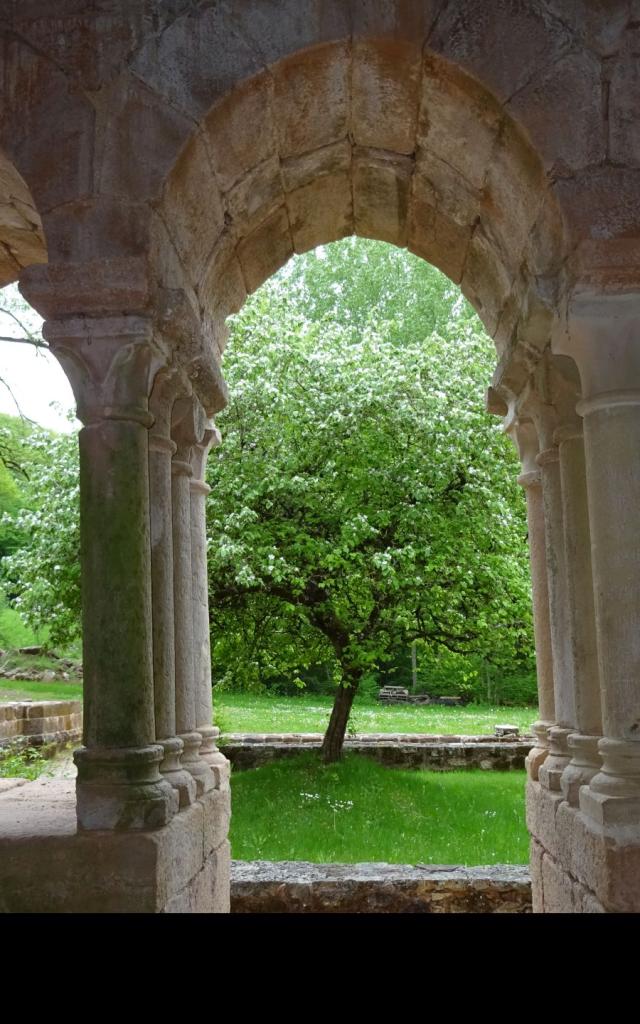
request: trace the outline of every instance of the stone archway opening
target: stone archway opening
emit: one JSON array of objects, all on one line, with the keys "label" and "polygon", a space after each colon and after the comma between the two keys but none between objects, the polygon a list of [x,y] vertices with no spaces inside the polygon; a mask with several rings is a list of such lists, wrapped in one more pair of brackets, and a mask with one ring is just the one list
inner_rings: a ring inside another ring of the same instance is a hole
[{"label": "stone archway opening", "polygon": [[[585,5],[532,0],[516,4],[291,1],[247,3],[163,11],[151,22],[128,11],[124,34],[91,10],[57,20],[43,7],[13,10],[8,18],[2,138],[35,198],[48,240],[49,264],[20,256],[20,245],[38,229],[24,208],[3,261],[32,303],[47,319],[45,334],[73,379],[84,429],[81,435],[87,722],[77,793],[79,832],[70,839],[69,869],[128,846],[148,853],[144,885],[129,873],[118,906],[178,909],[224,905],[228,793],[194,670],[175,651],[180,601],[194,602],[191,514],[199,501],[198,478],[215,414],[226,401],[220,362],[228,315],[293,253],[354,233],[409,247],[459,282],[495,341],[499,360],[489,401],[513,433],[523,460],[540,583],[536,637],[547,635],[553,678],[531,767],[529,801],[537,909],[627,909],[638,906],[638,720],[640,572],[634,510],[640,503],[637,333],[638,229],[634,22]],[[180,751],[192,765],[182,789],[162,776],[179,769]],[[176,698],[180,672],[188,680],[179,723]],[[177,533],[170,543],[161,510],[170,507]],[[159,649],[176,676],[160,674]]]}]

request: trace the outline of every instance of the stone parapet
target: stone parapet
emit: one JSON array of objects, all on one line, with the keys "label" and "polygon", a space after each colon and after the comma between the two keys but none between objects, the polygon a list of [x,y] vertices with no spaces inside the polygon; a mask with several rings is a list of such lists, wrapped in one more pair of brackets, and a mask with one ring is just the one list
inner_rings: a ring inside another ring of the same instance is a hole
[{"label": "stone parapet", "polygon": [[379,863],[357,864],[318,864],[303,862],[233,861],[231,871],[231,913],[531,913],[531,886],[528,868],[523,866],[499,865],[472,868],[453,865],[422,865],[414,866]]}]

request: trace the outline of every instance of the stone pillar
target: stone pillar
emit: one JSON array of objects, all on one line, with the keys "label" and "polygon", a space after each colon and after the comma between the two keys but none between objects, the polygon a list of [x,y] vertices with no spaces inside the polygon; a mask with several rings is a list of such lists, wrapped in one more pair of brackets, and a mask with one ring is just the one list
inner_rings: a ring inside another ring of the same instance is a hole
[{"label": "stone pillar", "polygon": [[534,425],[530,420],[515,421],[512,428],[507,427],[519,451],[522,465],[522,472],[518,479],[526,494],[528,531],[532,589],[533,616],[539,705],[539,719],[533,726],[536,742],[527,759],[527,772],[532,779],[538,779],[539,768],[549,753],[549,730],[555,722],[553,659],[550,626],[544,512],[540,469],[537,465],[538,441]]},{"label": "stone pillar", "polygon": [[210,448],[220,443],[220,435],[214,425],[210,424],[205,431],[201,442],[193,446],[191,459],[192,475],[190,482],[191,494],[191,534],[193,621],[193,635],[194,671],[196,694],[196,727],[203,739],[199,754],[209,765],[214,775],[217,789],[228,780],[229,763],[215,745],[220,730],[213,725],[210,635],[208,592],[206,520],[206,499],[211,490],[204,479],[207,459]]},{"label": "stone pillar", "polygon": [[[616,832],[624,825],[625,842],[640,842],[640,546],[638,542],[638,510],[640,506],[640,344],[638,338],[637,295],[583,296],[573,302],[564,328],[554,337],[554,350],[573,357],[579,369],[584,397],[577,410],[584,419],[584,440],[591,533],[595,610],[602,701],[603,737],[598,744],[603,767],[580,792],[580,809],[603,830]],[[640,909],[640,883],[635,877],[634,886],[635,909]],[[629,899],[631,878],[625,879]]]},{"label": "stone pillar", "polygon": [[580,786],[588,784],[600,768],[598,745],[602,729],[602,721],[591,558],[591,543],[582,424],[575,414],[571,421],[556,429],[554,436],[559,448],[562,490],[565,552],[574,671],[575,724],[577,731],[568,735],[568,747],[572,758],[561,776],[561,790],[573,806],[578,806]]},{"label": "stone pillar", "polygon": [[172,433],[177,448],[172,461],[172,521],[175,645],[176,723],[178,733],[184,744],[182,763],[196,780],[199,795],[214,787],[215,779],[210,767],[200,754],[203,739],[196,727],[200,696],[196,684],[195,671],[191,496],[191,480],[193,473],[191,459],[193,446],[202,442],[205,430],[205,415],[196,398],[179,398],[173,406]]},{"label": "stone pillar", "polygon": [[47,322],[44,333],[71,380],[78,405],[78,416],[84,424],[79,436],[84,678],[84,747],[76,752],[78,825],[83,830],[158,828],[168,822],[175,808],[175,793],[158,772],[164,749],[155,742],[152,643],[149,509],[148,436],[151,417],[148,408],[149,387],[159,364],[149,321],[144,317],[118,316],[103,318],[76,318]]},{"label": "stone pillar", "polygon": [[176,734],[176,714],[172,510],[172,457],[176,451],[176,444],[171,439],[171,415],[176,395],[189,389],[189,385],[176,370],[162,370],[157,375],[151,396],[150,409],[154,419],[149,438],[149,462],[153,651],[154,694],[156,735],[165,752],[160,771],[178,793],[180,807],[188,806],[196,799],[196,784],[194,778],[182,765],[183,741]]},{"label": "stone pillar", "polygon": [[542,489],[545,526],[545,543],[554,687],[555,724],[549,730],[549,753],[539,770],[539,780],[547,788],[559,791],[561,775],[569,762],[568,737],[575,729],[574,681],[567,582],[561,481],[558,446],[553,443],[553,431],[557,422],[556,411],[546,400],[538,381],[523,406],[530,412],[537,431],[540,449],[535,461],[541,470]]}]

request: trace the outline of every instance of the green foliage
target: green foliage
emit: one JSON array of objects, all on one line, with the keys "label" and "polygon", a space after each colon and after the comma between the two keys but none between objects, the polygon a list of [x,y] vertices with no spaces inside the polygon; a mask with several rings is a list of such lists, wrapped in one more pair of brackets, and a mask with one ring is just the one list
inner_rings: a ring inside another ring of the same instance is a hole
[{"label": "green foliage", "polygon": [[224,368],[232,396],[228,409],[218,419],[224,443],[209,459],[209,575],[216,678],[228,685],[256,688],[287,678],[300,681],[317,665],[328,666],[333,681],[382,671],[417,636],[435,656],[443,650],[484,658],[496,666],[531,662],[532,641],[524,503],[516,482],[515,456],[499,427],[483,410],[483,392],[496,358],[477,318],[446,278],[416,258],[375,242],[349,241],[301,258],[257,292],[235,319]]},{"label": "green foliage", "polygon": [[22,747],[15,745],[9,745],[0,749],[0,778],[25,778],[31,780],[38,778],[48,767],[48,761],[37,748],[29,747]]},{"label": "green foliage", "polygon": [[233,812],[230,835],[234,859],[299,860],[346,863],[381,861],[392,863],[466,864],[527,863],[529,840],[524,821],[523,772],[416,772],[384,767],[366,758],[348,754],[342,763],[325,767],[310,753],[232,775]]},{"label": "green foliage", "polygon": [[46,625],[50,644],[66,646],[80,635],[81,613],[79,547],[79,494],[77,438],[75,434],[54,435],[49,432],[36,430],[30,436],[32,459],[29,479],[24,488],[25,504],[11,518],[12,525],[28,539],[28,544],[2,560],[3,585],[12,605],[32,628],[39,629]]}]

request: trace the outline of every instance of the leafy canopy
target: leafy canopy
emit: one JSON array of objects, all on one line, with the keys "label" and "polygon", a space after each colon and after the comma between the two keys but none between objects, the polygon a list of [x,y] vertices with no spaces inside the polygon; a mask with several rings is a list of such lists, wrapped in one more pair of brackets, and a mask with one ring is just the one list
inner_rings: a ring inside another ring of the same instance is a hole
[{"label": "leafy canopy", "polygon": [[401,644],[420,637],[432,647],[479,654],[500,664],[530,657],[531,628],[524,506],[515,481],[515,458],[499,427],[483,410],[483,394],[496,358],[477,318],[446,278],[416,258],[378,243],[351,239],[301,257],[259,290],[235,319],[224,368],[233,398],[219,420],[224,442],[209,461],[209,575],[216,675],[221,680],[251,687],[299,671],[318,660],[331,661],[337,681],[386,663]]}]

